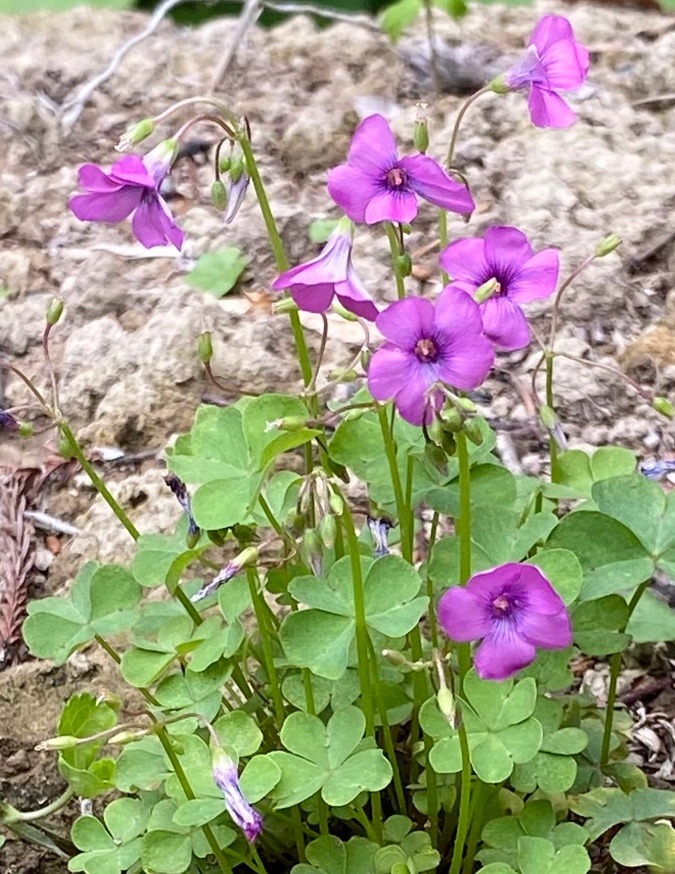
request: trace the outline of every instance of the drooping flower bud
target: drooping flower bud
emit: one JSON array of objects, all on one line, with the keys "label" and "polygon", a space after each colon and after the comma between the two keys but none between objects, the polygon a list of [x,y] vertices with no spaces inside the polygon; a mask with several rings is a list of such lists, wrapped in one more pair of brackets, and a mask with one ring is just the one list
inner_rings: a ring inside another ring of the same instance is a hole
[{"label": "drooping flower bud", "polygon": [[202,600],[216,592],[222,585],[230,580],[240,572],[245,565],[249,565],[257,560],[259,553],[257,548],[253,547],[247,547],[231,560],[227,564],[216,576],[212,581],[201,588],[191,599],[193,603]]},{"label": "drooping flower bud", "polygon": [[132,147],[140,143],[153,133],[155,129],[155,124],[152,118],[146,118],[131,127],[124,133],[115,149],[120,152],[125,152],[130,151]]},{"label": "drooping flower bud", "polygon": [[34,432],[34,427],[31,423],[25,422],[20,423],[18,432],[20,437],[27,438],[33,436]]},{"label": "drooping flower bud", "polygon": [[230,186],[227,195],[228,200],[224,220],[225,224],[228,225],[234,220],[244,199],[249,182],[249,176],[243,158],[232,158],[229,170]]},{"label": "drooping flower bud", "polygon": [[221,748],[212,749],[212,773],[214,781],[219,790],[223,793],[226,809],[233,821],[243,832],[248,842],[253,844],[263,831],[263,821],[259,812],[252,807],[243,795],[239,783],[237,766],[234,760]]},{"label": "drooping flower bud", "polygon": [[412,271],[412,261],[411,256],[407,253],[402,253],[396,257],[396,269],[399,274],[404,277],[411,275]]},{"label": "drooping flower bud", "polygon": [[177,139],[173,138],[169,138],[161,142],[143,157],[143,162],[159,191],[161,185],[177,157],[180,145]]},{"label": "drooping flower bud", "polygon": [[206,365],[211,362],[213,355],[212,336],[210,331],[203,331],[198,338],[198,354],[201,362]]},{"label": "drooping flower bud", "polygon": [[491,91],[498,94],[505,94],[511,91],[513,89],[508,84],[505,74],[500,74],[491,81],[488,86]]},{"label": "drooping flower bud", "polygon": [[388,533],[393,526],[391,522],[385,518],[376,518],[368,516],[367,523],[375,545],[374,555],[378,557],[389,554],[388,539]]},{"label": "drooping flower bud", "polygon": [[454,696],[451,690],[447,686],[443,686],[436,694],[436,698],[439,709],[452,728],[456,728],[456,704]]},{"label": "drooping flower bud", "polygon": [[675,407],[671,401],[664,397],[654,397],[652,404],[654,409],[661,414],[670,419],[675,418]]},{"label": "drooping flower bud", "polygon": [[323,544],[327,549],[331,549],[335,542],[337,527],[335,517],[331,514],[326,514],[321,520],[318,527],[318,532]]},{"label": "drooping flower bud", "polygon": [[272,309],[273,314],[287,314],[295,312],[298,312],[299,308],[295,302],[290,296],[286,298],[282,298],[274,303],[273,302]]},{"label": "drooping flower bud", "polygon": [[186,514],[188,521],[188,530],[187,535],[189,548],[193,548],[196,544],[199,538],[200,530],[196,523],[192,514],[190,497],[185,483],[173,474],[168,474],[164,479],[165,483],[171,490]]},{"label": "drooping flower bud", "polygon": [[211,199],[215,208],[222,211],[226,209],[228,201],[227,191],[223,182],[219,178],[213,182],[211,189]]},{"label": "drooping flower bud", "polygon": [[616,250],[622,242],[621,238],[615,234],[611,234],[602,239],[596,249],[596,257],[603,257]]},{"label": "drooping flower bud", "polygon": [[429,136],[427,114],[427,104],[420,102],[417,106],[417,114],[414,126],[413,141],[416,149],[423,154],[427,151],[429,144]]}]

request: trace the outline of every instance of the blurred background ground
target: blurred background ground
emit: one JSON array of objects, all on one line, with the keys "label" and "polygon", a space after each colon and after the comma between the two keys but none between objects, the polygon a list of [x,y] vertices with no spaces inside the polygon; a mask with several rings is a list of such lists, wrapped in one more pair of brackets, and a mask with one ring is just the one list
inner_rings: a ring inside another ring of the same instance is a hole
[{"label": "blurred background ground", "polygon": [[[55,293],[65,299],[65,317],[54,333],[53,356],[59,373],[62,407],[137,526],[142,532],[172,530],[180,511],[162,481],[161,451],[175,434],[188,429],[198,403],[219,393],[206,382],[195,353],[197,334],[213,329],[216,371],[232,401],[241,391],[292,390],[299,385],[288,323],[270,312],[267,290],[276,272],[255,202],[249,197],[232,227],[208,203],[212,173],[205,159],[183,160],[175,171],[173,207],[188,237],[184,256],[151,257],[133,242],[128,226],[81,225],[66,209],[80,162],[112,163],[114,144],[130,122],[160,111],[173,101],[205,92],[236,30],[235,20],[216,18],[194,28],[164,20],[156,34],[126,57],[116,75],[95,92],[74,128],[64,135],[55,113],[70,93],[105,67],[116,49],[147,21],[142,12],[79,8],[63,13],[0,18],[0,149],[0,352],[44,386],[46,377],[40,346],[45,308]],[[480,233],[490,224],[516,224],[537,247],[558,246],[566,274],[585,258],[604,234],[615,232],[625,241],[616,253],[596,263],[576,282],[563,306],[561,350],[626,369],[641,385],[671,397],[675,379],[674,221],[675,217],[675,19],[656,10],[542,3],[529,7],[475,6],[459,24],[435,12],[439,56],[446,72],[441,95],[432,87],[428,43],[421,21],[395,46],[375,30],[341,23],[320,30],[310,18],[296,17],[271,30],[255,27],[248,32],[218,93],[236,113],[248,116],[271,203],[293,263],[317,252],[307,233],[312,221],[337,215],[325,191],[326,170],[343,160],[357,120],[375,111],[387,114],[405,149],[411,149],[416,102],[428,102],[432,153],[443,158],[466,81],[457,81],[456,70],[487,80],[515,58],[540,14],[563,11],[593,55],[589,82],[572,100],[580,121],[566,132],[533,129],[522,96],[486,97],[468,114],[455,158],[469,180],[478,207],[469,228],[451,216],[449,237]],[[52,732],[62,703],[74,690],[115,686],[106,664],[93,652],[59,669],[27,661],[19,645],[0,674],[0,796],[22,808],[39,807],[61,790],[49,758],[33,751],[34,744]],[[132,543],[82,476],[57,464],[48,433],[25,443],[0,441],[0,468],[40,470],[40,486],[32,492],[30,506],[86,533],[77,535],[36,525],[32,598],[62,591],[86,558],[126,562]],[[675,431],[614,375],[560,359],[558,385],[561,418],[572,446],[627,445],[645,459],[674,456]],[[536,356],[527,352],[502,357],[487,387],[486,415],[507,425],[516,458],[526,473],[539,473],[545,460],[545,441],[534,416],[528,384]],[[240,247],[250,262],[235,290],[221,300],[187,286],[186,274],[200,254],[227,244]],[[440,288],[432,210],[423,207],[410,239],[416,269],[408,289],[433,296]],[[378,301],[389,300],[387,243],[373,230],[359,229],[355,258],[358,271]],[[325,370],[350,360],[362,338],[356,326],[334,322]],[[12,843],[4,871],[28,873],[66,870]],[[0,384],[0,407],[28,401],[24,387],[8,374]],[[547,328],[546,302],[532,310],[538,331]],[[318,347],[317,322],[308,320],[310,344]],[[216,138],[207,129],[196,136],[211,144]]]}]

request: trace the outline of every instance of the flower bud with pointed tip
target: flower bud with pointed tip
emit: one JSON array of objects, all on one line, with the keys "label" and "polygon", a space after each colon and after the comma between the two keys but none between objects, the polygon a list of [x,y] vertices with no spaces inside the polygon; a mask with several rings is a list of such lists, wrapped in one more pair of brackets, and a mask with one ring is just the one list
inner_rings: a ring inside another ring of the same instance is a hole
[{"label": "flower bud with pointed tip", "polygon": [[277,420],[276,427],[283,431],[292,432],[301,430],[307,427],[307,420],[304,416],[287,416]]},{"label": "flower bud with pointed tip", "polygon": [[470,413],[476,412],[477,408],[476,404],[469,398],[464,396],[460,396],[457,400],[457,404],[459,408]]},{"label": "flower bud with pointed tip", "polygon": [[326,514],[321,520],[318,527],[319,535],[323,544],[327,549],[331,549],[334,545],[336,536],[337,527],[335,517],[331,514]]},{"label": "flower bud with pointed tip", "polygon": [[662,415],[670,419],[675,418],[675,407],[671,401],[664,397],[659,396],[654,398],[652,404],[654,409]]},{"label": "flower bud with pointed tip", "polygon": [[19,436],[23,438],[27,438],[33,436],[34,432],[34,426],[30,423],[26,422],[22,422],[19,427],[18,432]]},{"label": "flower bud with pointed tip", "polygon": [[441,412],[440,417],[441,426],[445,432],[455,433],[462,429],[464,419],[460,411],[453,407],[448,407]]},{"label": "flower bud with pointed tip", "polygon": [[115,149],[119,152],[125,152],[130,151],[132,147],[142,142],[154,132],[155,128],[155,124],[153,118],[147,118],[140,121],[126,130]]},{"label": "flower bud with pointed tip", "polygon": [[474,419],[467,419],[464,424],[464,429],[467,437],[475,446],[481,446],[484,441],[484,436],[476,420]]},{"label": "flower bud with pointed tip", "polygon": [[48,739],[37,744],[35,748],[37,751],[60,750],[72,749],[82,743],[84,740],[73,736],[64,736],[66,735]]},{"label": "flower bud with pointed tip", "polygon": [[555,411],[549,405],[543,405],[540,409],[539,414],[540,420],[547,431],[552,431],[555,427],[558,421]]},{"label": "flower bud with pointed tip", "polygon": [[279,300],[272,304],[272,314],[288,314],[298,312],[299,308],[293,299],[290,296]]},{"label": "flower bud with pointed tip", "polygon": [[344,509],[344,501],[342,497],[331,489],[329,496],[329,506],[332,513],[336,516],[342,516]]},{"label": "flower bud with pointed tip", "polygon": [[215,208],[222,211],[226,209],[228,201],[227,191],[223,182],[219,178],[213,182],[211,189],[211,199]]},{"label": "flower bud with pointed tip", "polygon": [[237,765],[231,757],[221,748],[212,749],[212,774],[215,784],[223,794],[226,809],[233,821],[241,830],[249,843],[254,843],[263,831],[263,821],[259,812],[253,808],[244,797],[239,784]]},{"label": "flower bud with pointed tip", "polygon": [[149,735],[149,731],[145,729],[130,730],[124,730],[114,735],[108,739],[108,744],[115,745],[125,745],[139,740]]},{"label": "flower bud with pointed tip", "polygon": [[424,102],[417,105],[417,114],[414,126],[413,140],[415,148],[422,154],[426,152],[429,146],[429,135],[427,113],[426,115],[427,106]]},{"label": "flower bud with pointed tip", "polygon": [[456,705],[454,696],[451,690],[447,687],[442,687],[437,693],[436,698],[439,709],[450,725],[451,727],[455,728]]},{"label": "flower bud with pointed tip", "polygon": [[596,257],[603,257],[616,250],[622,242],[621,238],[615,234],[611,234],[602,239],[596,249]]},{"label": "flower bud with pointed tip", "polygon": [[401,667],[409,665],[408,661],[403,654],[398,651],[390,649],[384,649],[382,652],[382,656],[388,660],[393,665]]},{"label": "flower bud with pointed tip", "polygon": [[337,298],[334,298],[332,302],[332,310],[337,314],[347,321],[356,322],[358,321],[358,316],[353,313],[349,311],[341,304]]},{"label": "flower bud with pointed tip", "polygon": [[50,304],[45,317],[48,325],[53,326],[57,324],[61,317],[64,307],[63,301],[55,297]]},{"label": "flower bud with pointed tip", "polygon": [[230,170],[232,164],[232,160],[230,156],[222,156],[219,161],[218,169],[220,173],[228,173]]},{"label": "flower bud with pointed tip", "polygon": [[513,90],[509,86],[505,74],[500,74],[491,81],[488,86],[491,91],[498,94],[505,94]]},{"label": "flower bud with pointed tip", "polygon": [[199,335],[197,347],[200,360],[205,365],[211,362],[213,355],[212,335],[210,331],[204,331]]},{"label": "flower bud with pointed tip", "polygon": [[396,268],[399,275],[406,277],[412,274],[412,261],[411,257],[407,252],[396,256]]},{"label": "flower bud with pointed tip", "polygon": [[360,361],[361,365],[365,371],[367,371],[373,354],[370,349],[363,349],[360,355]]}]

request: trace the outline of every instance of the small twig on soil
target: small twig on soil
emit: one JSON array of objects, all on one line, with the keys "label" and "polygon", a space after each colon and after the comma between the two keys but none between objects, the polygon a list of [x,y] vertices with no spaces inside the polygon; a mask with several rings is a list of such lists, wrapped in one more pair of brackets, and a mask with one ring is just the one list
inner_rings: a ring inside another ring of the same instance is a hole
[{"label": "small twig on soil", "polygon": [[[675,103],[675,93],[667,93],[665,94],[657,95],[645,98],[635,101],[631,104],[634,108],[654,105]],[[665,104],[662,108],[668,108]]]},{"label": "small twig on soil", "polygon": [[32,545],[32,536],[34,532],[31,525],[25,521],[27,477],[21,474],[9,474],[0,477],[0,574],[4,587],[0,594],[0,664],[12,661],[13,653],[7,649],[15,646],[20,640],[20,632],[26,605],[29,574],[33,566],[34,552]]},{"label": "small twig on soil", "polygon": [[78,120],[87,102],[96,89],[112,77],[117,71],[126,55],[137,45],[152,35],[168,12],[173,8],[187,0],[166,0],[157,8],[143,30],[136,34],[118,48],[106,69],[81,86],[75,94],[65,100],[59,111],[60,121],[63,128],[68,132]]}]

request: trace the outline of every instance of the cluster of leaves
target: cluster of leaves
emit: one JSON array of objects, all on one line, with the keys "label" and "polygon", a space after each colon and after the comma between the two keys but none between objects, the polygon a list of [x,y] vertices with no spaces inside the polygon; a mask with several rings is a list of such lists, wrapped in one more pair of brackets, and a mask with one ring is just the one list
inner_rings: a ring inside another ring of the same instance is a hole
[{"label": "cluster of leaves", "polygon": [[[367,727],[359,667],[359,610],[354,587],[355,561],[334,543],[318,542],[315,574],[296,553],[268,571],[264,587],[289,609],[280,621],[272,611],[257,613],[258,629],[243,621],[253,606],[261,611],[256,573],[236,577],[206,603],[206,619],[185,608],[184,600],[201,586],[201,578],[181,583],[185,570],[203,560],[205,551],[233,535],[247,543],[273,522],[292,534],[302,477],[277,466],[280,455],[310,442],[318,432],[309,426],[282,432],[266,423],[305,415],[299,399],[273,394],[243,400],[228,408],[201,407],[190,433],[180,438],[169,455],[169,468],[193,487],[193,515],[202,532],[199,542],[187,548],[184,521],[173,535],[142,535],[132,567],[85,565],[66,596],[32,602],[23,633],[34,655],[60,663],[93,641],[126,639],[119,666],[123,679],[147,698],[155,722],[127,733],[116,758],[101,738],[64,749],[59,756],[59,771],[78,795],[94,798],[114,788],[122,796],[108,804],[101,818],[86,814],[74,823],[71,839],[81,852],[69,862],[70,871],[115,874],[141,864],[144,870],[179,874],[210,854],[214,838],[233,867],[248,854],[247,844],[226,814],[222,795],[214,783],[205,719],[240,763],[242,792],[262,811],[277,854],[296,863],[293,874],[382,874],[436,870],[442,858],[423,825],[428,812],[430,780],[446,817],[458,802],[454,782],[462,767],[460,732],[439,709],[428,671],[411,670],[412,662],[430,654],[412,652],[410,638],[434,597],[459,579],[459,542],[455,533],[439,539],[420,571],[394,553],[373,558],[370,537],[363,531],[358,542],[366,641],[379,678],[374,727]],[[472,770],[484,790],[484,826],[478,856],[488,874],[583,874],[591,868],[586,845],[610,832],[609,850],[618,864],[674,870],[673,794],[648,789],[638,771],[619,761],[625,752],[620,727],[611,741],[616,760],[603,768],[601,757],[602,720],[588,698],[573,692],[569,661],[574,652],[600,656],[622,651],[630,643],[675,637],[675,613],[649,593],[635,607],[634,595],[658,568],[675,575],[675,498],[636,473],[633,455],[606,447],[589,456],[575,449],[560,456],[560,482],[549,484],[505,471],[492,453],[495,437],[485,421],[476,420],[471,442],[472,566],[476,571],[509,561],[528,561],[542,569],[571,611],[575,650],[543,653],[513,681],[494,683],[468,673],[459,707],[466,731]],[[343,479],[348,468],[367,483],[373,508],[394,515],[395,498],[378,416],[360,408],[343,419],[324,448],[330,469]],[[412,468],[412,503],[449,516],[459,513],[458,463],[429,455],[422,432],[397,419],[394,430],[401,479]],[[113,706],[81,694],[66,705],[58,732],[73,739],[110,734],[118,718]],[[407,732],[413,717],[422,733],[410,757],[383,752],[389,731]],[[378,837],[364,810],[370,793],[381,793],[389,814]],[[313,837],[301,862],[294,848],[297,835],[287,808],[298,810]],[[393,769],[403,769],[402,785],[411,784],[410,809],[397,809]],[[143,599],[144,591],[162,584],[177,599]],[[323,832],[327,821],[337,822],[344,841]],[[264,634],[272,639],[271,661],[260,654]],[[556,510],[561,499],[574,508],[560,519]],[[394,663],[382,658],[383,649],[402,654]],[[618,788],[605,789],[605,776],[612,775]]]}]

